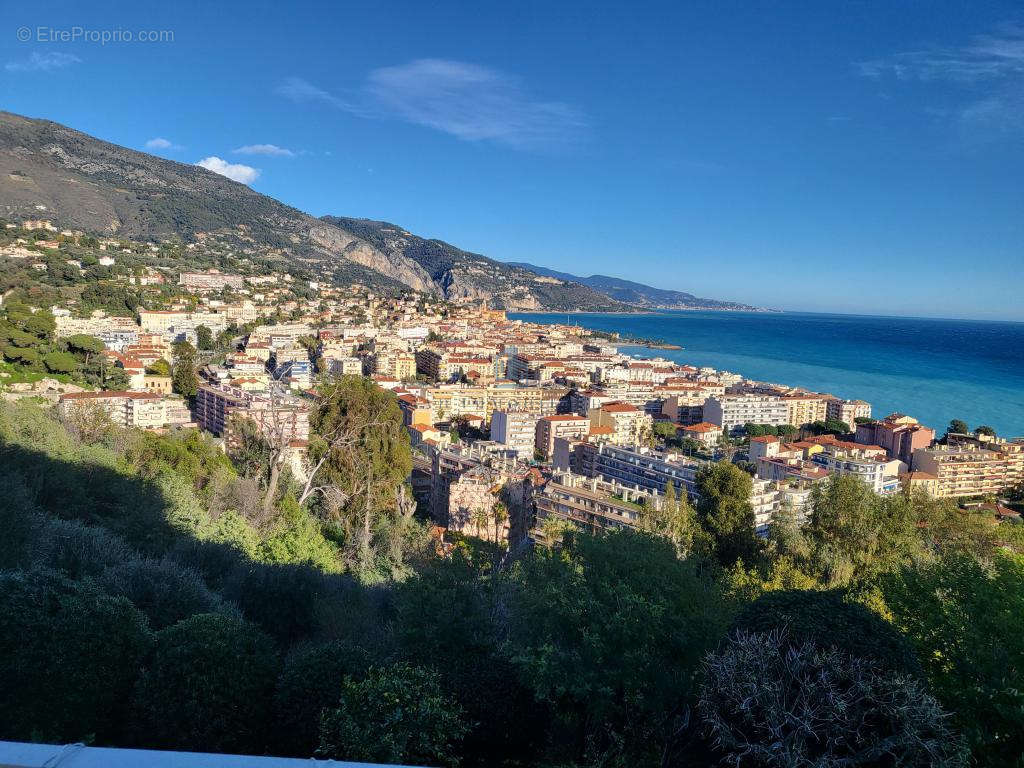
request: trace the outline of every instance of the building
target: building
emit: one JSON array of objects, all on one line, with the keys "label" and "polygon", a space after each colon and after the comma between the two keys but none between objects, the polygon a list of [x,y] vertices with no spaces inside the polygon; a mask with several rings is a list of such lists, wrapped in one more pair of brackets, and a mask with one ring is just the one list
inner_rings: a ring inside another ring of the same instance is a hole
[{"label": "building", "polygon": [[652,430],[652,419],[649,414],[628,403],[620,402],[612,402],[590,409],[589,415],[591,427],[610,427],[612,431],[610,437],[611,441],[618,445],[630,445],[644,443]]},{"label": "building", "polygon": [[898,459],[890,459],[884,455],[884,451],[874,446],[870,447],[847,443],[845,444],[826,444],[821,451],[814,454],[811,460],[831,474],[843,476],[847,475],[854,476],[866,484],[877,494],[884,495],[894,493],[901,488],[900,475],[906,472],[906,464]]},{"label": "building", "polygon": [[620,446],[606,441],[578,443],[575,447],[576,455],[571,463],[575,465],[579,473],[588,477],[600,477],[605,480],[644,491],[662,493],[670,482],[678,492],[695,495],[695,476],[702,463],[676,454],[657,451],[636,446]]},{"label": "building", "polygon": [[58,409],[62,416],[86,413],[91,409],[99,409],[116,425],[124,428],[161,429],[176,424],[189,423],[188,412],[180,398],[171,398],[155,392],[113,391],[69,393],[61,396],[58,405]]},{"label": "building", "polygon": [[748,423],[759,424],[767,424],[776,426],[790,423],[790,409],[781,397],[774,395],[752,394],[712,396],[705,403],[703,413],[705,420],[721,427],[725,433],[729,434]]},{"label": "building", "polygon": [[559,472],[554,475],[535,496],[536,514],[536,525],[530,536],[539,541],[545,541],[544,529],[546,522],[551,519],[566,521],[583,530],[594,533],[612,530],[635,527],[639,521],[642,503],[662,503],[658,494],[633,489],[595,477],[589,478],[567,472]]},{"label": "building", "polygon": [[828,397],[825,402],[826,406],[826,420],[840,421],[846,423],[851,433],[856,431],[857,419],[866,419],[871,417],[871,404],[862,400],[847,400],[834,397]]},{"label": "building", "polygon": [[179,284],[187,290],[199,293],[214,292],[229,288],[239,290],[245,288],[245,281],[243,276],[222,274],[215,271],[208,272],[184,272],[179,275]]},{"label": "building", "polygon": [[885,449],[890,458],[899,459],[913,469],[919,469],[914,464],[914,455],[918,451],[929,446],[935,440],[935,430],[920,424],[914,418],[898,413],[894,413],[881,420],[877,420],[856,425],[855,442],[864,445],[880,446]]},{"label": "building", "polygon": [[532,457],[535,447],[538,416],[524,412],[496,410],[492,412],[490,424],[490,439],[494,441],[508,446],[513,449],[521,456]]},{"label": "building", "polygon": [[940,498],[981,496],[998,494],[1024,480],[1024,475],[1017,460],[1024,443],[1016,442],[1004,445],[1015,447],[1008,450],[981,447],[973,444],[951,445],[936,445],[915,450],[913,463],[915,474],[919,472],[935,477],[934,485],[930,486],[935,496]]},{"label": "building", "polygon": [[692,439],[708,447],[716,446],[724,434],[721,426],[707,422],[701,422],[696,424],[681,427],[677,430],[680,436],[686,439]]},{"label": "building", "polygon": [[540,418],[536,424],[535,447],[544,460],[550,461],[554,453],[555,439],[560,438],[571,440],[577,440],[586,436],[590,429],[590,418],[571,414],[554,414]]},{"label": "building", "polygon": [[309,408],[300,402],[274,403],[269,399],[231,386],[208,383],[200,385],[195,400],[195,419],[201,427],[215,435],[230,438],[231,417],[236,415],[250,419],[259,426],[268,439],[286,441],[309,441]]},{"label": "building", "polygon": [[[825,420],[827,411],[826,402],[823,396],[809,393],[794,393],[781,396],[787,410],[787,424],[797,427],[816,422]],[[768,422],[753,422],[757,423],[770,423]]]}]

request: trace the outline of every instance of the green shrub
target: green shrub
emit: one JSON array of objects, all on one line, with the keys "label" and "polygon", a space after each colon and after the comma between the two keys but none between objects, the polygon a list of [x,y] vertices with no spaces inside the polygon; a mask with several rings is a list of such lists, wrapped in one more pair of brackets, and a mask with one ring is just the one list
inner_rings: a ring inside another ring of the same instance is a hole
[{"label": "green shrub", "polygon": [[911,644],[895,627],[880,616],[862,605],[845,601],[840,591],[824,591],[780,590],[766,593],[746,607],[734,620],[731,630],[755,633],[762,633],[784,629],[793,643],[811,642],[823,648],[835,647],[855,656],[872,659],[888,669],[905,674],[921,676],[921,668]]},{"label": "green shrub", "polygon": [[0,733],[4,739],[62,742],[82,741],[108,743],[117,742],[124,719],[123,705],[129,696],[138,670],[153,641],[144,616],[125,599],[108,596],[89,583],[76,583],[50,571],[0,573],[0,675],[4,692],[0,699]]},{"label": "green shrub", "polygon": [[318,754],[328,758],[370,762],[454,765],[457,761],[455,749],[467,730],[460,707],[443,693],[437,672],[400,662],[390,667],[372,669],[365,679],[357,682],[349,678],[341,685],[338,706],[323,713]]},{"label": "green shrub", "polygon": [[868,660],[856,658],[836,649],[823,650],[810,642],[798,643],[778,629],[766,634],[735,633],[721,651],[707,658],[697,709],[706,734],[726,764],[771,768],[832,768],[845,765],[945,767],[966,766],[963,744],[946,726],[947,715],[916,678],[900,676]]},{"label": "green shrub", "polygon": [[139,679],[133,702],[133,729],[135,741],[139,746],[162,749],[243,753],[260,753],[265,745],[278,660],[272,643],[267,636],[247,622],[218,614],[200,614],[158,632],[152,661]]},{"label": "green shrub", "polygon": [[318,746],[320,721],[323,709],[337,707],[346,676],[363,677],[371,664],[370,652],[352,643],[335,641],[330,643],[308,646],[298,649],[289,656],[278,682],[275,700],[274,730],[277,735],[276,744],[281,754],[311,757]]}]

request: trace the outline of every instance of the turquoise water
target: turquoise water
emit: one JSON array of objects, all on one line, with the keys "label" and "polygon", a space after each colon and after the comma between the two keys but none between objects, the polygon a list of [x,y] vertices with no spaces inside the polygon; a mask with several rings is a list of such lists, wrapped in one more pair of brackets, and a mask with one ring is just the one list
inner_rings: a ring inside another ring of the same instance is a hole
[{"label": "turquoise water", "polygon": [[[569,321],[589,328],[657,339],[684,347],[683,351],[652,350],[623,346],[622,351],[646,357],[660,356],[683,363],[732,371],[750,378],[806,388],[870,402],[877,417],[901,410],[942,433],[951,419],[960,417],[972,427],[987,423],[1004,436],[1024,435],[1024,323],[793,313],[700,312],[663,312],[639,315],[574,314]],[[520,312],[509,317],[543,323],[566,323],[566,314]]]}]

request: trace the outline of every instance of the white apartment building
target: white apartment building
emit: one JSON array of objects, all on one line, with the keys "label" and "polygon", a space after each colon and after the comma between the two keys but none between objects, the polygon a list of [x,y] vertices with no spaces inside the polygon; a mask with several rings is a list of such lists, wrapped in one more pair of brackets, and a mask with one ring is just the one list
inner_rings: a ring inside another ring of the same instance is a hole
[{"label": "white apartment building", "polygon": [[721,426],[727,434],[747,423],[781,425],[789,423],[789,409],[785,401],[780,397],[772,395],[749,394],[727,395],[709,398],[705,403],[703,416],[705,421]]},{"label": "white apartment building", "polygon": [[508,446],[513,449],[521,456],[532,456],[535,444],[537,423],[539,416],[525,412],[496,410],[491,413],[490,430],[490,436],[491,440]]}]

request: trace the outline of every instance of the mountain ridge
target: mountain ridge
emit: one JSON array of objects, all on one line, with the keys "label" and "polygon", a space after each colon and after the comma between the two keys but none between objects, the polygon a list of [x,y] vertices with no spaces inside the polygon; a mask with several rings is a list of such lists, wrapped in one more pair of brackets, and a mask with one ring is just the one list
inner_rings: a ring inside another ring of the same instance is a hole
[{"label": "mountain ridge", "polygon": [[641,283],[611,276],[596,274],[585,277],[524,262],[505,262],[510,265],[526,269],[535,273],[567,281],[577,282],[607,295],[623,303],[638,307],[665,309],[682,309],[695,310],[699,309],[761,311],[758,307],[736,302],[698,297],[690,293],[668,289],[661,289]]},{"label": "mountain ridge", "polygon": [[[303,273],[338,282],[358,282],[379,290],[396,290],[399,286],[448,298],[482,300],[510,310],[629,311],[636,307],[612,294],[626,295],[617,288],[600,289],[579,280],[555,277],[541,270],[498,261],[463,250],[441,240],[421,238],[390,222],[339,216],[318,218],[197,165],[170,160],[99,139],[56,122],[0,111],[0,216],[10,220],[49,219],[61,228],[82,230],[90,234],[156,242],[177,239],[198,247],[217,245],[276,265],[301,268]],[[638,291],[639,307],[652,306]]]}]

